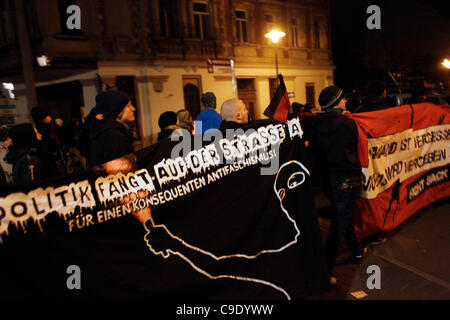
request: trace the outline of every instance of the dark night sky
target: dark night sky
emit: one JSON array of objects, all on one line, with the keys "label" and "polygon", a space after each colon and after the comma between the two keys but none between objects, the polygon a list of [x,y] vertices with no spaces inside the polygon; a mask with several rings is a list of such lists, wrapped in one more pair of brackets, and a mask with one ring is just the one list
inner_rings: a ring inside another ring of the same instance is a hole
[{"label": "dark night sky", "polygon": [[[337,85],[346,89],[355,88],[363,88],[370,79],[378,78],[383,81],[384,77],[383,70],[394,72],[403,72],[414,75],[424,75],[426,80],[433,81],[442,81],[446,76],[446,72],[440,64],[444,58],[450,56],[450,18],[444,1],[406,0],[378,0],[374,1],[356,0],[331,0],[331,23],[333,58],[336,68],[335,73]],[[370,15],[365,12],[370,4],[377,4],[381,10],[381,30],[369,30],[366,26],[366,20]]]}]

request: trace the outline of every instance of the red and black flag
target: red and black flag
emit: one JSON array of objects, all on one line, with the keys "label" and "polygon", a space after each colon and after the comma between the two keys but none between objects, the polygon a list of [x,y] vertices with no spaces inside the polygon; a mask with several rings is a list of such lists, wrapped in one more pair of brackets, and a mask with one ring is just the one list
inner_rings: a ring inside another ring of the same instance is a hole
[{"label": "red and black flag", "polygon": [[279,85],[269,105],[264,112],[264,115],[272,119],[285,123],[290,112],[291,106],[285,84],[283,78],[281,74],[278,75],[279,81]]}]

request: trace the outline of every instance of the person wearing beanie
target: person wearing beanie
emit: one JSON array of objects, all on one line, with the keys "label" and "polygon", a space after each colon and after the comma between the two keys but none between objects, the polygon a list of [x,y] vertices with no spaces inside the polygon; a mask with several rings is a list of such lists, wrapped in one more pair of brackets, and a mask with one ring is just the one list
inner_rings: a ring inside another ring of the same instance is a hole
[{"label": "person wearing beanie", "polygon": [[132,104],[131,100],[125,93],[115,90],[103,91],[96,96],[96,105],[93,109],[88,117],[89,143],[88,166],[94,166],[116,159],[134,151],[129,133],[129,124],[135,121],[134,111],[136,110]]},{"label": "person wearing beanie", "polygon": [[368,83],[367,89],[367,96],[362,106],[353,112],[358,113],[375,111],[387,109],[391,107],[386,103],[387,92],[384,83],[378,80],[373,80]]},{"label": "person wearing beanie", "polygon": [[31,123],[23,123],[25,124],[14,125],[9,131],[10,144],[8,153],[5,157],[5,161],[11,163],[13,168],[13,183],[20,184],[26,184],[40,181],[41,177],[40,169],[41,163],[38,151],[38,142],[42,137],[32,125]]},{"label": "person wearing beanie", "polygon": [[216,98],[213,92],[207,92],[202,95],[201,100],[203,104],[204,108],[199,114],[196,118],[195,125],[195,134],[204,134],[207,130],[214,129],[219,129],[222,118],[219,113],[215,110],[216,108]]},{"label": "person wearing beanie", "polygon": [[177,119],[178,121],[177,114],[172,111],[168,111],[161,114],[158,121],[158,124],[161,130],[159,134],[158,135],[157,140],[158,142],[165,138],[170,137],[173,131],[174,131],[180,128],[177,124]]},{"label": "person wearing beanie", "polygon": [[40,106],[36,106],[32,108],[31,113],[32,118],[35,125],[37,125],[42,122],[43,123],[49,123],[53,120],[52,119],[48,111],[44,108]]},{"label": "person wearing beanie", "polygon": [[360,261],[365,251],[364,246],[357,239],[353,228],[352,213],[355,201],[359,197],[361,189],[361,168],[358,156],[358,134],[356,122],[345,115],[346,109],[345,104],[346,100],[341,89],[334,86],[329,86],[322,91],[319,97],[319,103],[322,107],[322,111],[317,113],[314,121],[312,143],[313,152],[316,163],[320,168],[322,189],[334,207],[334,212],[328,236],[325,245],[325,250],[331,285],[336,283],[336,276],[332,274],[342,238],[346,240],[348,247],[356,261]]},{"label": "person wearing beanie", "polygon": [[293,102],[291,106],[292,110],[292,114],[289,116],[294,118],[299,116],[304,110],[304,105],[297,102]]}]

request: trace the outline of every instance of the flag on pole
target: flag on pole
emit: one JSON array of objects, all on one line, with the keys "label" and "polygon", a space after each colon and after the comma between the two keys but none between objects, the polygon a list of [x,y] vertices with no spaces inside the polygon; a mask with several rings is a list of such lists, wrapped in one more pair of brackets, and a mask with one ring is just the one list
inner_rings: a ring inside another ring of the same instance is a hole
[{"label": "flag on pole", "polygon": [[281,122],[286,123],[288,115],[291,109],[291,106],[288,94],[283,78],[281,74],[278,75],[279,81],[279,85],[269,105],[264,112],[264,116],[265,115],[270,118]]}]

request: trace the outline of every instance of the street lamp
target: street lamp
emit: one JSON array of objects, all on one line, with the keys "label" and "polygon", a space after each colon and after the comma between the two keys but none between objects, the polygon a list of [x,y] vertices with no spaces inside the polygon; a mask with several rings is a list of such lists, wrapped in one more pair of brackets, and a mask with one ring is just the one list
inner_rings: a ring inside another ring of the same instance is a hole
[{"label": "street lamp", "polygon": [[[278,43],[279,39],[284,37],[286,34],[283,32],[276,30],[271,30],[270,32],[265,34],[265,37],[271,39],[273,43]],[[277,49],[275,46],[275,51],[276,69],[276,74],[278,77],[278,60],[277,53]]]},{"label": "street lamp", "polygon": [[444,62],[443,60],[442,64],[445,68],[450,69],[450,60],[446,59],[444,59]]}]

